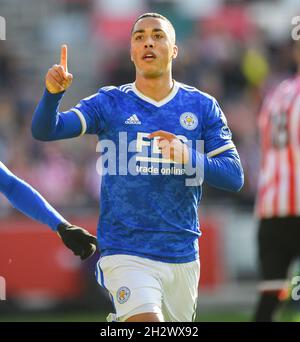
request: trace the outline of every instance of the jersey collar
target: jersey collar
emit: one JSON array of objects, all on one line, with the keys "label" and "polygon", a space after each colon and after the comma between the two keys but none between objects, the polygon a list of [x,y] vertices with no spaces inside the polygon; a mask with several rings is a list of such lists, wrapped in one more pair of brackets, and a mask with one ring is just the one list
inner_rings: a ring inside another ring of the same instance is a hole
[{"label": "jersey collar", "polygon": [[132,89],[136,96],[137,96],[141,99],[157,107],[160,107],[166,104],[172,100],[176,95],[179,89],[179,87],[178,83],[174,80],[174,85],[171,91],[168,96],[167,96],[163,99],[159,101],[155,101],[154,99],[148,97],[139,91],[136,87],[135,83],[136,82],[132,83]]}]

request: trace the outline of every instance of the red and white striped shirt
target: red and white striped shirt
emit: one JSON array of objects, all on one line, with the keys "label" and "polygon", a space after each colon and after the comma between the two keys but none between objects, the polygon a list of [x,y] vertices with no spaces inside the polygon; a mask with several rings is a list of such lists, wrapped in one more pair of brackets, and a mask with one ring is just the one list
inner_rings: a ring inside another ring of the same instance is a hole
[{"label": "red and white striped shirt", "polygon": [[259,125],[261,144],[261,163],[259,177],[258,191],[256,205],[256,212],[259,218],[281,217],[292,216],[300,216],[300,75],[286,80],[279,85],[272,94],[267,97],[263,105],[259,118]]}]

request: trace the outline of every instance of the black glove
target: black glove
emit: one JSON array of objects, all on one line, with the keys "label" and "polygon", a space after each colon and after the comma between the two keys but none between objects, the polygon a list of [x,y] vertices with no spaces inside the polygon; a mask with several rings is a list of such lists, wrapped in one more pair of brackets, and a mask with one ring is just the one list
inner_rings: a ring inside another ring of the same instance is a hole
[{"label": "black glove", "polygon": [[97,249],[97,238],[91,234],[86,230],[77,226],[71,225],[66,223],[62,223],[57,226],[57,231],[63,242],[69,249],[71,249],[76,256],[80,256],[81,260],[85,260],[94,254]]}]

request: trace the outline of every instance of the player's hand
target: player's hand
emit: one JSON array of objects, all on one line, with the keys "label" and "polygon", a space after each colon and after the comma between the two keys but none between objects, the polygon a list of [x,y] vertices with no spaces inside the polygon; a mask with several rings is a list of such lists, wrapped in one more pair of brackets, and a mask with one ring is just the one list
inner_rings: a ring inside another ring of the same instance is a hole
[{"label": "player's hand", "polygon": [[58,65],[56,64],[51,67],[48,71],[46,75],[45,80],[46,87],[49,92],[53,94],[59,93],[65,91],[71,84],[73,79],[73,75],[72,74],[68,72],[67,61],[67,45],[62,45],[61,48],[60,64]]},{"label": "player's hand", "polygon": [[94,254],[97,249],[97,238],[89,233],[88,231],[80,227],[72,225],[66,223],[62,223],[58,225],[58,229],[57,231],[63,242],[69,249],[71,249],[76,256],[80,256],[81,260],[85,260]]},{"label": "player's hand", "polygon": [[187,164],[189,160],[189,153],[187,145],[185,144],[172,133],[162,130],[158,130],[148,135],[148,138],[151,139],[155,137],[159,137],[158,142],[158,146],[161,150],[163,157],[182,164]]}]

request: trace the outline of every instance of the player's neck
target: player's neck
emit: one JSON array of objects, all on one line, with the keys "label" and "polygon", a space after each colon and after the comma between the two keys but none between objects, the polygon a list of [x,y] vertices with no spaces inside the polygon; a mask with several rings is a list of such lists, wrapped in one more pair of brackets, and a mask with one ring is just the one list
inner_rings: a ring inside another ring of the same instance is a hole
[{"label": "player's neck", "polygon": [[136,77],[135,85],[138,90],[144,95],[156,101],[160,101],[168,96],[172,90],[174,85],[174,82],[170,74],[168,77],[163,77],[155,79],[148,79],[141,77]]}]

